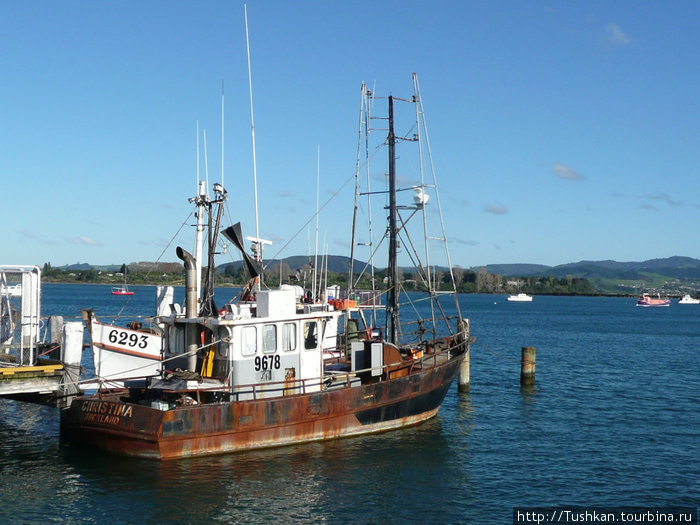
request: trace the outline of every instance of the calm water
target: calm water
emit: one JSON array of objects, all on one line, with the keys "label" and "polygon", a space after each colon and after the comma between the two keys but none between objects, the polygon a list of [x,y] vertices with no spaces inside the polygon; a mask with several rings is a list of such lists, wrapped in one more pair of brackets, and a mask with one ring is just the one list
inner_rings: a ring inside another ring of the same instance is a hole
[{"label": "calm water", "polygon": [[[57,410],[0,400],[0,521],[22,523],[246,523],[286,521],[304,523],[510,523],[513,506],[591,505],[698,506],[700,499],[700,306],[687,305],[656,309],[636,308],[634,299],[536,297],[531,304],[506,303],[504,296],[462,296],[462,313],[472,321],[471,392],[459,395],[454,384],[436,418],[417,427],[380,435],[233,455],[162,463],[116,458],[78,449],[60,441]],[[44,285],[42,313],[78,316],[80,307],[93,306],[98,314],[116,314],[126,301],[109,295],[106,286]],[[533,389],[522,390],[519,383],[520,347],[537,347],[537,382]],[[151,313],[155,294],[153,287],[140,287],[124,312]],[[216,295],[222,303],[234,293],[224,289]]]}]

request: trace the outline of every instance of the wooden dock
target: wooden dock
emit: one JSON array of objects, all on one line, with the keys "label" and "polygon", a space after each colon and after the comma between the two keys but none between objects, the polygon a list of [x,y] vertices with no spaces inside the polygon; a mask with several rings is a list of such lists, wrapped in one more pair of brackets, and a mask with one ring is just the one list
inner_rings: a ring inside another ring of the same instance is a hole
[{"label": "wooden dock", "polygon": [[40,360],[35,366],[0,366],[0,397],[53,406],[62,406],[65,392],[64,386],[69,376],[63,363],[51,360],[45,361]]}]

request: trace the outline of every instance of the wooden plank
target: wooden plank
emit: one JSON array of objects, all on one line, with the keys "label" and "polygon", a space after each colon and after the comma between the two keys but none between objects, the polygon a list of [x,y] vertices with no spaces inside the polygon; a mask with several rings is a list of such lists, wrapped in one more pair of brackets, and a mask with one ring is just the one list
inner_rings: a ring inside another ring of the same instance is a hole
[{"label": "wooden plank", "polygon": [[64,368],[62,364],[51,364],[53,365],[34,366],[16,367],[12,367],[0,368],[0,375],[14,375],[24,373],[53,373]]}]

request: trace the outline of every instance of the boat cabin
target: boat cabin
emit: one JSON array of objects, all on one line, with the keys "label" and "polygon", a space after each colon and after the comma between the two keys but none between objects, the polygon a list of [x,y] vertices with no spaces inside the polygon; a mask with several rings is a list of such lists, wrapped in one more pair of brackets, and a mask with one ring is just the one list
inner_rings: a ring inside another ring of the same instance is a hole
[{"label": "boat cabin", "polygon": [[338,313],[331,310],[309,311],[303,308],[298,309],[294,291],[282,289],[257,292],[256,302],[227,305],[224,315],[218,318],[206,317],[185,318],[177,317],[166,319],[163,370],[187,370],[232,392],[236,400],[256,399],[319,391],[322,387],[323,365],[323,341],[327,331],[337,324]]}]

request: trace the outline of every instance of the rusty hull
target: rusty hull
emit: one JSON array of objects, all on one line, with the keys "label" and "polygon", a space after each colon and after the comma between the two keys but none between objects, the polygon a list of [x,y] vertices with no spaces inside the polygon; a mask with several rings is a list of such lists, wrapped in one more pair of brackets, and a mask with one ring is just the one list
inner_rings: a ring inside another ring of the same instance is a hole
[{"label": "rusty hull", "polygon": [[61,432],[69,439],[116,454],[160,460],[217,454],[338,438],[385,431],[415,424],[433,417],[437,412],[457,372],[463,356],[458,356],[432,367],[416,371],[407,376],[365,385],[270,399],[203,404],[164,410],[122,401],[119,395],[98,395],[77,399],[61,413]]}]

